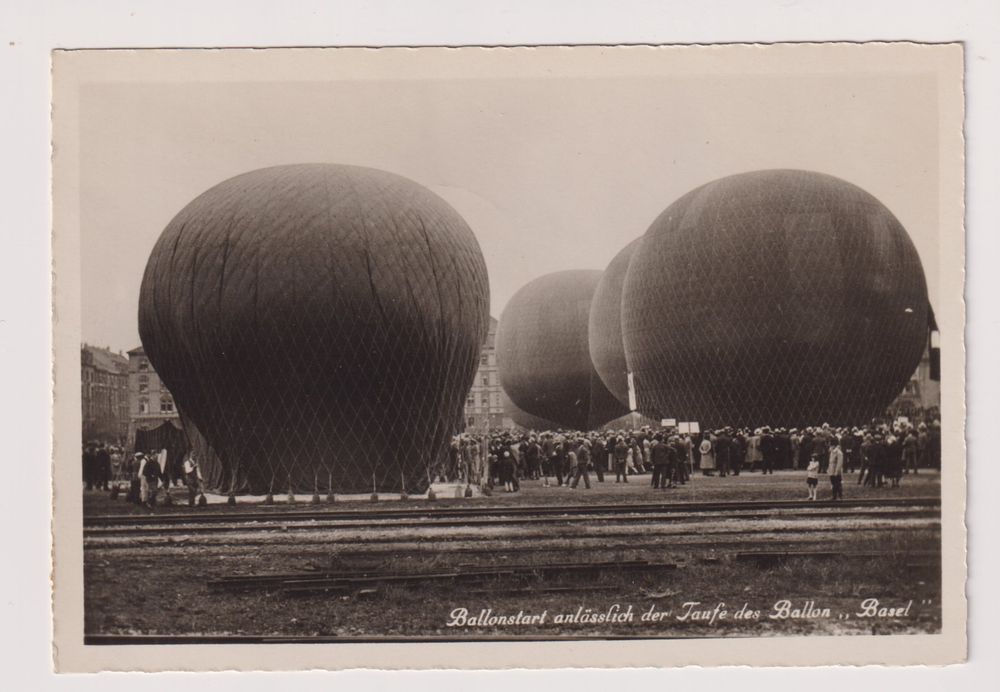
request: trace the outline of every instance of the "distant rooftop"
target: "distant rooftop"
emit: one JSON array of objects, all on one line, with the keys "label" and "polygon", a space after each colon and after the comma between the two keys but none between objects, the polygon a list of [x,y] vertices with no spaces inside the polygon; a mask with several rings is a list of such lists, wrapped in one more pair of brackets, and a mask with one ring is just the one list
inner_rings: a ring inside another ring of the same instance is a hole
[{"label": "distant rooftop", "polygon": [[94,346],[85,343],[81,345],[81,350],[90,354],[90,363],[96,368],[103,371],[117,373],[127,370],[128,359],[120,353],[113,352],[110,349]]}]

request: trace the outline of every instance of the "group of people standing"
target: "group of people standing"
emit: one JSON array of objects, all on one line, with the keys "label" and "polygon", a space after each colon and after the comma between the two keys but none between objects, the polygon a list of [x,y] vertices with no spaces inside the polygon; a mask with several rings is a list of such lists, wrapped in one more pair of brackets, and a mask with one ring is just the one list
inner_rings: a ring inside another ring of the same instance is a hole
[{"label": "group of people standing", "polygon": [[802,469],[807,467],[814,456],[819,460],[821,471],[826,473],[832,446],[835,439],[844,455],[846,471],[851,474],[858,467],[864,472],[873,469],[869,484],[881,485],[886,478],[898,480],[899,472],[916,473],[918,468],[940,468],[940,423],[935,420],[929,425],[922,423],[915,426],[908,423],[880,424],[852,428],[842,427],[834,428],[827,424],[802,430],[764,427],[752,431],[727,427],[704,433],[697,447],[698,467],[705,475],[738,475],[741,470],[760,471],[767,474],[776,469]]},{"label": "group of people standing", "polygon": [[453,439],[448,459],[431,474],[440,481],[459,481],[491,488],[499,485],[507,492],[518,492],[520,480],[554,479],[555,485],[576,488],[581,480],[588,489],[592,471],[600,483],[613,474],[616,483],[628,483],[630,476],[649,473],[652,487],[669,489],[687,482],[693,473],[724,477],[759,471],[765,476],[777,469],[807,470],[807,477],[822,474],[830,475],[833,497],[842,497],[842,474],[858,472],[858,484],[873,487],[898,487],[903,474],[940,466],[940,423],[934,420],[930,425],[899,423],[849,428],[824,425],[791,430],[766,426],[752,430],[728,427],[692,434],[680,434],[671,429],[656,431],[651,429],[583,432],[559,430],[521,433],[500,429],[480,438],[466,433]]},{"label": "group of people standing", "polygon": [[658,488],[671,488],[687,482],[691,474],[689,443],[680,436],[662,433],[580,432],[558,430],[523,434],[506,431],[497,431],[481,442],[471,435],[460,435],[453,440],[448,461],[432,475],[440,481],[461,481],[490,488],[501,486],[508,492],[518,492],[520,479],[553,481],[556,486],[574,488],[582,481],[585,488],[590,488],[590,474],[594,473],[598,482],[605,482],[605,474],[614,475],[616,483],[628,483],[630,476],[651,472],[651,486]]},{"label": "group of people standing", "polygon": [[119,448],[109,448],[101,442],[85,445],[83,455],[84,481],[87,489],[111,490],[113,499],[118,496],[120,482],[126,484],[126,501],[152,508],[156,506],[159,489],[163,489],[165,503],[172,503],[169,487],[183,483],[188,489],[188,505],[204,504],[201,470],[194,452],[187,453],[180,467],[180,473],[175,473],[166,449],[144,452],[138,451],[131,455],[124,455]]}]

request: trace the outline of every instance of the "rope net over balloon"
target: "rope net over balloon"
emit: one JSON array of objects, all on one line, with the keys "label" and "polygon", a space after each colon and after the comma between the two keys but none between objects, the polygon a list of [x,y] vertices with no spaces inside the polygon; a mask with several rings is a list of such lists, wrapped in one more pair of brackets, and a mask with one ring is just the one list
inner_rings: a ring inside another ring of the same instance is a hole
[{"label": "rope net over balloon", "polygon": [[224,181],[192,201],[167,226],[151,254],[142,283],[139,312],[140,337],[152,364],[173,394],[195,438],[204,440],[203,474],[209,488],[227,493],[421,491],[428,487],[431,467],[443,457],[459,424],[488,324],[488,278],[478,241],[457,212],[429,190],[400,176],[361,167],[309,164],[260,169]]},{"label": "rope net over balloon", "polygon": [[927,340],[929,300],[922,265],[913,243],[898,220],[874,196],[843,180],[810,171],[776,170],[735,175],[701,186],[670,205],[651,225],[629,265],[622,295],[623,340],[629,369],[634,375],[639,410],[646,415],[696,421],[709,426],[758,425],[866,424],[899,394],[918,364]]},{"label": "rope net over balloon", "polygon": [[526,284],[511,298],[500,317],[496,341],[498,371],[502,388],[519,409],[538,418],[555,422],[561,427],[580,430],[593,429],[624,414],[627,410],[604,385],[594,368],[589,350],[588,328],[592,297],[602,275],[601,270],[568,270],[544,275]]}]

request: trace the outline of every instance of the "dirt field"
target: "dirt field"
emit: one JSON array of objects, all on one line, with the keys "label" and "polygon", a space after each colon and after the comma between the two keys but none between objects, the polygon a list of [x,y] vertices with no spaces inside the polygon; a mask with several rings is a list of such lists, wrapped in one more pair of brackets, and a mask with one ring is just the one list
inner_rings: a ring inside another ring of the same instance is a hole
[{"label": "dirt field", "polygon": [[[724,512],[679,514],[665,519],[560,517],[537,525],[503,521],[468,527],[398,526],[378,520],[370,526],[226,525],[227,531],[91,534],[85,538],[85,632],[91,634],[261,635],[354,638],[409,637],[698,636],[748,636],[823,633],[872,634],[939,631],[940,627],[940,522],[935,516],[905,512],[854,516],[845,512],[773,511],[733,519]],[[754,473],[726,479],[696,477],[687,487],[670,491],[650,489],[647,475],[627,484],[595,483],[592,490],[544,487],[539,482],[525,482],[520,493],[468,500],[440,499],[437,504],[450,507],[662,501],[680,502],[805,499],[804,474],[780,472],[766,478]],[[497,577],[473,583],[425,582],[380,584],[364,592],[291,596],[273,588],[242,593],[209,590],[208,581],[232,575],[358,570],[412,574],[471,567],[629,561],[642,560],[663,566],[637,573],[619,565],[568,576]],[[905,475],[901,489],[861,489],[849,475],[845,479],[845,498],[887,498],[939,496],[938,474]],[[837,551],[834,558],[793,557],[765,565],[739,558],[740,552],[777,551]],[[145,511],[93,491],[85,496],[87,515]],[[261,505],[243,503],[208,509],[235,515]],[[379,503],[380,508],[428,506],[425,499]],[[157,511],[191,513],[186,506]],[[828,484],[821,478],[821,498],[828,496]]]}]

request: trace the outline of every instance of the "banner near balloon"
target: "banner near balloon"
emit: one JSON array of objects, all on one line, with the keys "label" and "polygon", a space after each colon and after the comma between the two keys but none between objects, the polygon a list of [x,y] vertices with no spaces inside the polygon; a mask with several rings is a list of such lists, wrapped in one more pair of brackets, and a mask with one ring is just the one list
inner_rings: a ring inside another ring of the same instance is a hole
[{"label": "banner near balloon", "polygon": [[213,480],[214,490],[369,492],[373,489],[418,492],[427,487],[429,465],[445,455],[473,378],[488,325],[488,278],[478,242],[464,220],[443,200],[415,182],[380,170],[329,164],[303,164],[255,170],[220,183],[192,201],[167,226],[149,257],[140,292],[139,331],[146,353],[185,413],[215,453],[203,475]]},{"label": "banner near balloon", "polygon": [[622,333],[621,313],[623,285],[629,263],[642,242],[640,238],[629,243],[609,263],[598,284],[591,303],[588,332],[589,349],[594,368],[605,386],[621,404],[631,410],[636,407],[630,403],[628,372]]},{"label": "banner near balloon", "polygon": [[527,413],[554,422],[563,427],[581,430],[594,428],[627,412],[602,383],[593,366],[588,347],[588,324],[592,297],[602,274],[600,270],[572,270],[549,274],[529,282],[512,297],[501,315],[496,336],[497,363],[501,386],[516,406]]},{"label": "banner near balloon", "polygon": [[669,206],[651,225],[628,269],[622,297],[623,340],[629,369],[634,373],[640,412],[699,421],[706,426],[747,425],[862,424],[881,413],[900,391],[916,368],[927,340],[929,302],[923,267],[907,232],[887,208],[863,189],[830,175],[798,170],[768,170],[725,177],[693,190]]}]

